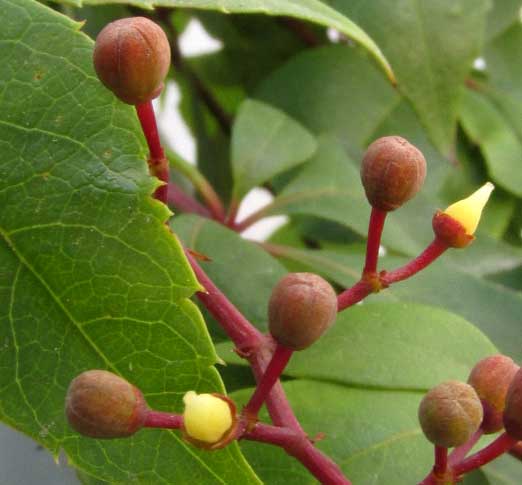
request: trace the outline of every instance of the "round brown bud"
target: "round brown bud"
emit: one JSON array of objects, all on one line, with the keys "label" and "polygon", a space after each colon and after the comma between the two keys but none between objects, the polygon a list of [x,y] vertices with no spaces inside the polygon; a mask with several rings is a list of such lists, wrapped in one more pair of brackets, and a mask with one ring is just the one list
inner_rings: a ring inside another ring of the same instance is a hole
[{"label": "round brown bud", "polygon": [[433,388],[425,395],[419,406],[418,416],[423,431],[428,440],[438,446],[449,448],[465,443],[480,426],[483,416],[482,405],[474,389],[470,385],[457,381],[447,381]]},{"label": "round brown bud", "polygon": [[66,398],[66,415],[70,424],[75,430],[84,435],[95,438],[111,438],[126,437],[132,435],[142,427],[147,413],[147,406],[141,391],[122,378],[110,372],[103,370],[89,370],[76,377],[69,386]]},{"label": "round brown bud", "polygon": [[269,327],[272,336],[282,345],[293,350],[301,350],[311,345],[332,325],[335,320],[337,312],[337,296],[330,284],[318,275],[310,273],[289,273],[281,279],[272,291],[268,309]]},{"label": "round brown bud", "polygon": [[507,433],[512,437],[518,440],[522,440],[522,369],[519,369],[513,378],[507,392],[506,396],[504,413],[503,417],[504,427]]},{"label": "round brown bud", "polygon": [[491,433],[495,433],[503,428],[503,414],[505,406],[506,395],[511,382],[520,367],[515,364],[511,358],[500,354],[488,357],[478,362],[471,371],[468,382],[475,390],[482,403],[484,416],[481,427],[486,434]]},{"label": "round brown bud", "polygon": [[162,29],[149,19],[142,17],[134,17],[117,20],[107,25],[99,34],[96,40],[93,57],[93,61],[96,72],[103,84],[125,103],[136,105],[146,102],[158,96],[163,88],[163,83],[170,65],[170,48],[168,40]]},{"label": "round brown bud", "polygon": [[368,199],[372,207],[384,211],[393,211],[415,196],[423,184],[426,174],[426,161],[420,150],[401,137],[397,136],[388,136],[377,139],[369,146],[364,156],[361,168],[361,179]]}]

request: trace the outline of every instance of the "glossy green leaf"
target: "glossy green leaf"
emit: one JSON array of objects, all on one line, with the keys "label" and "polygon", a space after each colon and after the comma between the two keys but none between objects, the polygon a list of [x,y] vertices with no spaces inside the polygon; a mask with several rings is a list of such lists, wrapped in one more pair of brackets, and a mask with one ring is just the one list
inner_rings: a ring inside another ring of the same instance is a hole
[{"label": "glossy green leaf", "polygon": [[[332,381],[350,386],[389,389],[426,390],[446,379],[466,380],[472,366],[483,357],[497,352],[495,347],[481,332],[462,318],[442,309],[421,305],[398,303],[366,303],[344,311],[339,314],[333,327],[316,343],[304,352],[295,352],[284,374],[297,378]],[[217,350],[223,358],[230,359],[233,355],[225,351],[226,345],[221,343]]]},{"label": "glossy green leaf", "polygon": [[487,485],[516,485],[520,482],[520,478],[522,475],[522,464],[519,459],[516,458],[509,455],[503,455],[481,469],[487,479]]},{"label": "glossy green leaf", "polygon": [[298,123],[279,110],[260,102],[252,100],[246,100],[241,105],[234,124],[232,135],[231,159],[234,182],[233,197],[236,201],[240,200],[249,190],[269,180],[273,177],[303,162],[313,155],[317,147],[314,137]]},{"label": "glossy green leaf", "polygon": [[[301,0],[297,2],[290,0],[129,0],[124,3],[148,9],[155,7],[190,8],[212,10],[216,10],[226,14],[233,13],[254,13],[279,16],[289,16],[316,23],[323,26],[335,28],[368,50],[392,82],[395,80],[392,69],[379,48],[371,38],[359,27],[347,17],[320,0]],[[111,3],[119,3],[121,0],[60,0],[66,3],[72,3],[79,6],[83,4],[100,5]]]},{"label": "glossy green leaf", "polygon": [[186,246],[209,257],[212,261],[199,263],[215,283],[253,324],[266,331],[266,318],[268,301],[273,287],[286,272],[283,266],[254,243],[244,240],[236,233],[215,222],[192,215],[184,215],[173,218],[171,225],[172,229],[177,233]]},{"label": "glossy green leaf", "polygon": [[422,2],[415,0],[404,0],[391,6],[389,0],[358,0],[354,1],[330,0],[331,5],[352,18],[367,30],[382,48],[393,67],[397,77],[399,90],[411,101],[435,146],[449,157],[453,152],[461,88],[471,68],[473,60],[480,54],[486,22],[486,17],[490,4],[489,0],[442,0]]},{"label": "glossy green leaf", "polygon": [[461,114],[461,120],[464,128],[469,136],[481,147],[487,163],[489,172],[493,181],[518,196],[522,196],[522,146],[521,142],[505,118],[485,96],[472,91],[467,91],[463,99]]},{"label": "glossy green leaf", "polygon": [[187,475],[196,476],[199,484],[239,480],[243,483],[259,483],[235,445],[217,454],[204,454],[183,442],[178,434],[166,431],[144,430],[128,440],[94,440],[81,437],[66,424],[63,409],[66,390],[71,379],[85,369],[106,368],[127,378],[142,389],[150,405],[164,410],[180,410],[182,394],[189,389],[223,390],[213,364],[218,360],[198,309],[186,298],[199,288],[177,241],[164,225],[170,211],[150,196],[158,183],[148,175],[143,140],[132,108],[122,105],[97,80],[92,69],[92,41],[78,30],[80,25],[31,0],[0,0],[5,25],[0,33],[0,254],[0,368],[0,418],[35,439],[56,456],[63,449],[72,463],[97,479],[115,483],[182,482]]}]

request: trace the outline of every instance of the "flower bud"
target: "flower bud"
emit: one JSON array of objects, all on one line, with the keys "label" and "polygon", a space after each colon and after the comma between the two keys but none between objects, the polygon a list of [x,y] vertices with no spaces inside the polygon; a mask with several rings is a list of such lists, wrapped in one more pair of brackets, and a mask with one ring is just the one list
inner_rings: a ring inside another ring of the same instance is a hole
[{"label": "flower bud", "polygon": [[462,248],[467,246],[473,241],[475,232],[483,210],[495,186],[488,182],[468,197],[457,202],[449,206],[446,210],[437,212],[433,218],[432,225],[436,236],[450,247],[457,248]]},{"label": "flower bud", "polygon": [[461,445],[466,442],[479,427],[483,417],[482,405],[474,389],[470,385],[457,381],[447,381],[433,388],[425,395],[419,406],[418,416],[423,431],[428,440],[438,446],[447,448]]},{"label": "flower bud", "polygon": [[103,370],[89,370],[76,377],[69,386],[66,398],[66,415],[70,424],[75,430],[84,435],[95,438],[111,438],[126,437],[132,435],[142,427],[148,410],[145,400],[140,390],[122,378],[110,372]]},{"label": "flower bud", "polygon": [[184,427],[184,436],[186,440],[199,447],[212,450],[224,447],[234,438],[234,432],[237,426],[236,408],[233,402],[226,397],[218,394],[198,394],[194,391],[190,391],[185,394],[183,399],[185,406],[183,417]]},{"label": "flower bud", "polygon": [[163,88],[163,82],[167,74],[170,64],[170,48],[168,40],[162,29],[149,19],[142,17],[133,17],[117,20],[107,25],[99,34],[96,40],[93,57],[94,66],[97,74],[102,83],[120,99],[126,103],[136,105],[146,102],[158,96]]},{"label": "flower bud", "polygon": [[423,184],[426,174],[426,161],[420,150],[401,137],[397,136],[390,136],[377,139],[368,148],[364,156],[361,168],[361,179],[368,199],[372,207],[384,211],[393,211],[415,196]]},{"label": "flower bud", "polygon": [[504,413],[503,417],[504,427],[507,433],[512,437],[518,440],[522,440],[522,369],[519,369],[513,378],[507,392],[506,396]]},{"label": "flower bud", "polygon": [[471,371],[468,382],[475,390],[482,403],[484,416],[481,426],[482,430],[487,434],[497,432],[503,428],[503,413],[505,406],[506,395],[510,384],[518,370],[519,366],[515,364],[511,358],[500,354],[485,358],[478,362]]},{"label": "flower bud", "polygon": [[273,290],[270,298],[268,311],[269,327],[271,333],[278,343],[292,350],[301,350],[309,346],[317,340],[334,323],[337,312],[337,295],[329,283],[319,276],[311,273],[289,273],[280,280]]}]

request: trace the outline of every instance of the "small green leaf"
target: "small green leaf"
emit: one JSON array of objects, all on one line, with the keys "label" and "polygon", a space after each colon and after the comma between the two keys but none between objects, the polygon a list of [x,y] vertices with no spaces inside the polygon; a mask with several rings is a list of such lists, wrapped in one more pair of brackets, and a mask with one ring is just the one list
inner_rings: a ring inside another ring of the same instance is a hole
[{"label": "small green leaf", "polygon": [[234,181],[233,196],[236,201],[240,200],[250,189],[263,183],[275,176],[303,162],[314,154],[316,147],[316,142],[312,135],[299,124],[282,112],[266,104],[252,100],[247,100],[242,103],[234,124],[232,136],[231,158]]},{"label": "small green leaf", "polygon": [[476,92],[468,90],[463,98],[461,113],[461,119],[463,126],[467,133],[481,148],[485,157],[489,172],[494,182],[498,183],[507,190],[522,197],[522,144],[507,121],[492,103],[484,96]]}]

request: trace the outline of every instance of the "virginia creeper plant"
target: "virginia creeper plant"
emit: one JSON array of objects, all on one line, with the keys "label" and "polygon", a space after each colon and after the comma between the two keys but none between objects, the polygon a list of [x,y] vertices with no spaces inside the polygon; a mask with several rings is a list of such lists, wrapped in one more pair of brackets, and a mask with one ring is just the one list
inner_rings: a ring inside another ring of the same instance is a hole
[{"label": "virginia creeper plant", "polygon": [[[63,453],[83,484],[165,483],[296,484],[518,484],[522,476],[522,370],[521,290],[522,94],[520,1],[454,0],[410,2],[391,10],[387,1],[164,0],[41,2],[30,0],[0,0],[3,24],[0,34],[0,334],[0,416],[4,422],[37,440],[56,457]],[[184,160],[156,120],[174,80],[181,94],[180,111],[197,144],[196,166]],[[186,57],[180,39],[195,19],[223,45],[217,52]],[[265,241],[249,241],[247,229],[271,215],[286,215],[287,223]],[[271,193],[273,201],[245,217],[238,216],[246,195],[257,186]]]}]

